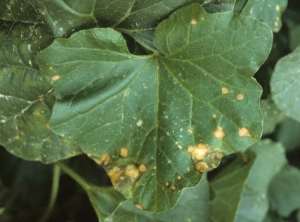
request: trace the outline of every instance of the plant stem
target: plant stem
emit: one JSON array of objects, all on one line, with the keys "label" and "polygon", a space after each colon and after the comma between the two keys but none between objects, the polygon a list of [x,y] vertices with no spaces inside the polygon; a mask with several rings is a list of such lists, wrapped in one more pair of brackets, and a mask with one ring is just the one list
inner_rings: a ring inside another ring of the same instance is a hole
[{"label": "plant stem", "polygon": [[55,204],[58,192],[60,177],[60,169],[58,166],[54,165],[53,171],[53,175],[52,188],[50,197],[49,202],[47,208],[45,212],[40,220],[40,222],[45,222],[48,220],[53,209]]},{"label": "plant stem", "polygon": [[65,164],[61,162],[57,162],[56,165],[63,171],[67,174],[73,179],[81,186],[82,186],[83,189],[87,191],[88,190],[90,189],[90,185],[78,174]]}]

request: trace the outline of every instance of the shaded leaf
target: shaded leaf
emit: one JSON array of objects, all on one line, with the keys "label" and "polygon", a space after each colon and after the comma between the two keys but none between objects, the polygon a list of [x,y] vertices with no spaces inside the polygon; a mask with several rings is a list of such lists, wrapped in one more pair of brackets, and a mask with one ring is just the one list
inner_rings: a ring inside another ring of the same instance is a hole
[{"label": "shaded leaf", "polygon": [[293,211],[300,208],[300,171],[296,168],[289,165],[286,165],[275,177],[270,185],[269,192],[269,197],[270,203],[272,210],[277,211],[278,214],[284,217],[288,217]]},{"label": "shaded leaf", "polygon": [[[246,222],[251,221],[256,222],[263,221],[268,211],[268,202],[267,195],[268,187],[274,177],[286,163],[284,148],[280,144],[272,142],[269,140],[263,140],[249,148],[245,154],[244,158],[237,158],[236,160],[225,167],[221,171],[217,176],[213,178],[210,184],[214,197],[211,202],[210,207],[210,217],[211,221],[242,221]],[[274,164],[269,164],[273,162]]]},{"label": "shaded leaf", "polygon": [[261,101],[261,105],[262,113],[264,118],[263,129],[263,134],[269,134],[273,132],[274,132],[275,128],[276,127],[278,123],[282,122],[285,116],[284,115],[281,111],[277,109],[276,105],[275,105],[270,97],[266,98],[268,99],[262,100]]},{"label": "shaded leaf", "polygon": [[0,144],[13,154],[28,160],[37,160],[48,163],[72,156],[80,150],[66,138],[61,138],[53,133],[49,129],[49,121],[53,104],[55,100],[50,91],[51,85],[40,74],[34,61],[34,56],[37,52],[51,43],[52,38],[48,31],[44,26],[6,23],[0,33],[0,37],[1,41],[0,46],[1,50],[0,57]]},{"label": "shaded leaf", "polygon": [[247,16],[251,16],[256,18],[264,22],[270,26],[274,32],[278,32],[280,29],[282,25],[281,18],[282,13],[284,12],[287,6],[287,0],[248,0],[246,4],[242,9],[241,14]]},{"label": "shaded leaf", "polygon": [[[197,4],[192,4],[177,11],[157,27],[154,38],[154,44],[161,54],[154,54],[146,56],[136,56],[129,53],[126,43],[121,34],[111,29],[92,29],[76,33],[68,39],[59,39],[38,55],[40,68],[50,81],[59,100],[54,107],[51,123],[52,131],[76,141],[88,155],[100,164],[104,165],[115,187],[120,190],[129,199],[140,204],[147,210],[163,211],[171,208],[177,200],[179,190],[186,186],[194,186],[199,180],[205,167],[216,167],[223,155],[244,149],[260,139],[262,128],[262,119],[259,107],[260,87],[252,77],[254,73],[266,58],[270,50],[272,34],[267,26],[255,19],[240,16],[231,12],[208,14]],[[177,176],[181,176],[183,180],[177,181]],[[171,186],[165,186],[167,180]],[[153,184],[158,184],[153,191]]]},{"label": "shaded leaf", "polygon": [[191,188],[184,188],[175,205],[173,209],[159,214],[145,211],[139,209],[130,202],[126,201],[122,202],[113,214],[108,217],[105,221],[108,222],[126,221],[139,222],[158,222],[181,221],[198,222],[201,217],[201,222],[209,221],[208,219],[209,209],[208,211],[209,193],[209,188],[205,173],[200,181],[195,187]]},{"label": "shaded leaf", "polygon": [[41,16],[35,9],[33,5],[28,1],[20,0],[1,0],[0,3],[0,19],[8,21],[22,22],[27,23],[42,23]]},{"label": "shaded leaf", "polygon": [[300,85],[300,77],[299,79],[300,71],[300,46],[293,51],[293,52],[279,60],[276,65],[271,79],[271,88],[272,98],[275,103],[279,109],[283,111],[283,113],[290,117],[294,118],[295,120],[300,121],[300,89],[299,91]]}]

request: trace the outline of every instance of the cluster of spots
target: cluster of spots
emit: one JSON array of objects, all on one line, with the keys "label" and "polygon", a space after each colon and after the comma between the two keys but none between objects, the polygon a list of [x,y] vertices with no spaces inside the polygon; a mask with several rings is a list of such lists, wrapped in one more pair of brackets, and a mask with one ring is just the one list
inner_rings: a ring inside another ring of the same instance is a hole
[{"label": "cluster of spots", "polygon": [[[223,88],[222,86],[221,91],[223,95],[227,95],[229,92],[228,88],[224,87]],[[237,100],[241,101],[241,100],[245,99],[244,98],[243,94],[239,93],[238,92],[236,99],[237,97]]]},{"label": "cluster of spots", "polygon": [[199,143],[199,144],[192,146],[187,147],[187,151],[191,156],[193,162],[194,162],[196,170],[200,172],[201,173],[203,173],[206,168],[216,168],[220,162],[223,156],[223,153],[214,149],[209,145],[207,144]]},{"label": "cluster of spots", "polygon": [[100,158],[100,159],[96,157],[94,157],[89,153],[87,153],[87,156],[92,159],[99,165],[107,166],[110,162],[111,161],[111,157],[108,153],[104,153]]},{"label": "cluster of spots", "polygon": [[242,137],[251,137],[251,135],[249,131],[246,127],[241,127],[243,128],[239,128],[238,133],[239,136]]},{"label": "cluster of spots", "polygon": [[[274,23],[274,26],[278,26],[279,25],[280,17],[278,16],[277,15],[276,20]],[[280,7],[277,3],[275,8],[278,14],[279,12],[280,14]]]},{"label": "cluster of spots", "polygon": [[141,175],[147,171],[147,169],[146,165],[142,163],[142,164],[139,165],[131,163],[125,166],[108,166],[106,169],[108,176],[109,176],[112,183],[115,188],[118,188],[120,185],[128,183],[133,184]]},{"label": "cluster of spots", "polygon": [[166,181],[165,185],[166,187],[171,189],[172,191],[176,191],[177,190],[177,186],[175,185],[171,185],[170,181]]},{"label": "cluster of spots", "polygon": [[214,137],[220,140],[222,140],[226,135],[222,127],[217,127],[217,129],[215,129],[212,133]]}]

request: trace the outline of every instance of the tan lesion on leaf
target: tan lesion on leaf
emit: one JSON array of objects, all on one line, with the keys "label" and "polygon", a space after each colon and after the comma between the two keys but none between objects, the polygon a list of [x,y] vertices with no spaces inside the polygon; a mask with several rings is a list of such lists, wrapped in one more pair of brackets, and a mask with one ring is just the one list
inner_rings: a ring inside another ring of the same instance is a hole
[{"label": "tan lesion on leaf", "polygon": [[129,152],[127,148],[123,147],[121,147],[120,150],[120,156],[124,158],[128,157]]},{"label": "tan lesion on leaf", "polygon": [[183,179],[182,178],[181,176],[177,176],[177,179],[178,181]]},{"label": "tan lesion on leaf", "polygon": [[165,184],[166,187],[170,187],[170,182],[168,181],[166,181]]},{"label": "tan lesion on leaf", "polygon": [[139,167],[138,170],[139,168],[139,172],[143,173],[147,171],[147,166],[146,165],[142,163]]},{"label": "tan lesion on leaf", "polygon": [[139,171],[135,165],[134,164],[130,164],[128,165],[127,165],[125,170],[125,174],[131,181],[132,182],[134,183],[139,176]]},{"label": "tan lesion on leaf", "polygon": [[14,140],[18,141],[19,139],[20,141],[20,136],[18,135],[14,137]]},{"label": "tan lesion on leaf", "polygon": [[136,202],[134,205],[139,209],[143,210],[144,208],[141,204]]},{"label": "tan lesion on leaf", "polygon": [[223,139],[226,135],[224,129],[221,127],[217,127],[217,129],[215,129],[212,133],[214,137],[220,140],[224,140]]},{"label": "tan lesion on leaf", "polygon": [[87,153],[87,156],[93,160],[99,165],[106,166],[110,163],[111,159],[111,158],[110,154],[106,153],[102,154],[103,155],[99,158],[100,157],[95,157],[90,154],[92,153]]},{"label": "tan lesion on leaf", "polygon": [[178,190],[177,189],[177,186],[173,185],[172,187],[171,185],[171,190],[174,191]]},{"label": "tan lesion on leaf", "polygon": [[206,168],[207,170],[208,166],[205,162],[200,161],[202,162],[198,162],[196,165],[196,170],[200,172],[200,173],[204,173],[204,172]]},{"label": "tan lesion on leaf", "polygon": [[224,87],[222,87],[221,90],[223,95],[225,95],[229,93],[229,92],[228,88]]},{"label": "tan lesion on leaf", "polygon": [[241,101],[242,100],[244,99],[244,95],[240,93],[237,95],[237,100]]},{"label": "tan lesion on leaf", "polygon": [[50,125],[48,124],[46,124],[46,128],[49,129],[50,129]]},{"label": "tan lesion on leaf", "polygon": [[44,94],[40,94],[42,95],[39,95],[39,99],[41,102],[44,101]]},{"label": "tan lesion on leaf", "polygon": [[61,77],[62,76],[58,74],[51,77],[52,82],[53,81],[56,81],[60,79]]},{"label": "tan lesion on leaf", "polygon": [[123,173],[123,171],[117,166],[115,166],[111,168],[107,173],[108,177],[109,176],[112,183],[112,184],[116,187]]},{"label": "tan lesion on leaf", "polygon": [[242,137],[252,137],[249,131],[246,127],[241,127],[243,128],[239,128],[238,133],[239,136]]},{"label": "tan lesion on leaf", "polygon": [[215,115],[214,113],[212,116],[213,119],[216,119],[217,117],[216,113]]},{"label": "tan lesion on leaf", "polygon": [[198,24],[198,20],[194,18],[194,19],[191,20],[191,24],[194,25]]}]

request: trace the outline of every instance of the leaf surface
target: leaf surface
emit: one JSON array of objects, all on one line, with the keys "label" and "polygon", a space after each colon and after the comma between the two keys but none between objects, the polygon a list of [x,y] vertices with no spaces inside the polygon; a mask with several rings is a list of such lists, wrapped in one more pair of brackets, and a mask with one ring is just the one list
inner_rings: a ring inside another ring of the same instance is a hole
[{"label": "leaf surface", "polygon": [[34,61],[34,55],[40,50],[52,42],[52,38],[47,29],[41,25],[31,25],[7,23],[0,32],[1,41],[0,46],[1,50],[0,55],[0,144],[4,146],[9,152],[19,157],[29,160],[37,160],[49,163],[72,156],[80,150],[66,138],[61,138],[49,130],[49,123],[52,107],[55,101],[53,95],[49,92],[51,85],[40,74]]},{"label": "leaf surface", "polygon": [[300,122],[300,89],[299,91],[300,85],[300,47],[297,47],[293,52],[279,60],[276,65],[271,79],[271,86],[272,98],[275,103],[279,109],[283,111],[286,115]]},{"label": "leaf surface", "polygon": [[[272,34],[268,27],[255,19],[240,16],[231,12],[208,14],[197,4],[193,4],[179,10],[158,26],[154,38],[154,44],[160,53],[146,56],[136,56],[129,53],[126,43],[121,34],[111,29],[92,29],[76,33],[68,39],[57,39],[53,44],[38,55],[38,62],[43,73],[47,75],[59,100],[54,107],[51,123],[52,131],[77,142],[88,155],[100,164],[104,165],[115,187],[120,190],[129,199],[142,205],[144,209],[158,211],[168,210],[174,205],[182,188],[188,186],[194,186],[199,180],[205,167],[217,167],[222,155],[245,149],[260,138],[262,129],[262,118],[259,107],[260,87],[252,77],[254,73],[266,58],[270,50]],[[176,180],[179,175],[182,179]]]},{"label": "leaf surface", "polygon": [[[256,222],[263,221],[268,211],[269,206],[267,196],[268,188],[273,178],[281,169],[286,163],[284,148],[278,143],[271,142],[270,140],[263,140],[249,148],[245,154],[244,158],[238,158],[233,162],[228,165],[214,178],[210,182],[211,189],[214,197],[211,202],[210,207],[210,217],[211,221],[235,221]],[[274,164],[269,164],[273,162]]]},{"label": "leaf surface", "polygon": [[274,32],[278,32],[280,29],[282,25],[281,19],[281,15],[285,10],[287,6],[287,0],[248,0],[246,4],[242,9],[241,14],[247,16],[251,16],[261,20],[270,26]]}]

